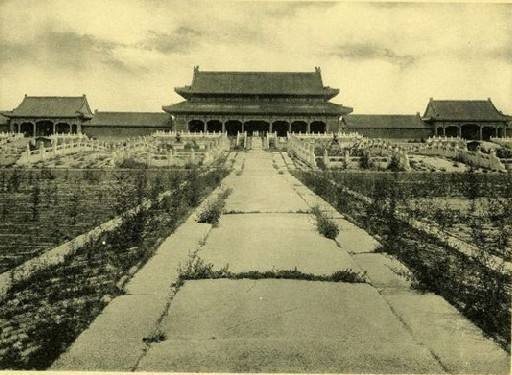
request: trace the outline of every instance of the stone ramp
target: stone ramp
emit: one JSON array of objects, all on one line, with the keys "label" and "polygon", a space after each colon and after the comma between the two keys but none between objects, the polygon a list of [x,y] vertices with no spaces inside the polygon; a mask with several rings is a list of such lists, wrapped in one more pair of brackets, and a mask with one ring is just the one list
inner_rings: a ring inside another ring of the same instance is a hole
[{"label": "stone ramp", "polygon": [[271,372],[338,372],[405,373],[418,372],[439,373],[444,371],[428,349],[414,340],[372,287],[364,284],[353,284],[290,280],[203,280],[187,282],[174,299],[169,314],[160,326],[168,339],[152,346],[137,368],[138,371]]}]

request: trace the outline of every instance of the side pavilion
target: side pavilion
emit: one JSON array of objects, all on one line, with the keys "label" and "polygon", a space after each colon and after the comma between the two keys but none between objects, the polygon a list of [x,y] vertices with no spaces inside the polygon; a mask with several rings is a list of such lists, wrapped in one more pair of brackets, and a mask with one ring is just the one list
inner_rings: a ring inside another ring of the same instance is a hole
[{"label": "side pavilion", "polygon": [[77,97],[39,96],[25,96],[23,100],[13,111],[1,113],[9,119],[10,131],[15,132],[22,133],[29,137],[40,136],[48,136],[57,133],[82,133],[82,126],[93,118],[93,113],[90,108],[85,95]]},{"label": "side pavilion", "polygon": [[434,134],[444,136],[456,136],[471,140],[488,140],[492,137],[506,137],[509,118],[497,109],[490,99],[486,100],[435,100],[431,98],[422,119],[427,123],[432,125],[434,130]]}]

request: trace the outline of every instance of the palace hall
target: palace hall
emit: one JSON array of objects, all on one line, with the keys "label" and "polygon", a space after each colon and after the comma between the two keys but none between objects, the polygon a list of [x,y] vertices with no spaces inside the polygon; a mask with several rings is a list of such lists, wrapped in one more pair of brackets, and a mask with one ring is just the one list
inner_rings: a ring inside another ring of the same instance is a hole
[{"label": "palace hall", "polygon": [[170,113],[175,120],[176,130],[207,131],[227,131],[229,135],[245,131],[250,135],[255,131],[262,132],[277,132],[278,136],[285,136],[287,132],[326,132],[338,130],[342,116],[352,112],[352,108],[330,102],[330,100],[339,94],[339,90],[325,86],[322,81],[320,68],[316,67],[314,72],[223,72],[201,71],[195,66],[191,85],[174,89],[185,101],[163,107],[164,111]]}]

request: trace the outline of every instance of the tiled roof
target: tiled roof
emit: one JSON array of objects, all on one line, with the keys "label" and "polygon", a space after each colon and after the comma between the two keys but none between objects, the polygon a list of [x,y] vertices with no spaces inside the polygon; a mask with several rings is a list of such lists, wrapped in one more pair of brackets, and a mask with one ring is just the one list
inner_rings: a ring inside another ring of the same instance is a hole
[{"label": "tiled roof", "polygon": [[316,68],[315,72],[246,72],[212,71],[201,71],[196,67],[194,70],[194,74],[191,86],[188,86],[176,88],[176,92],[185,97],[189,94],[210,94],[281,95],[316,95],[329,97],[333,97],[339,93],[339,90],[323,86],[320,70]]},{"label": "tiled roof", "polygon": [[396,128],[400,129],[421,128],[429,128],[430,126],[421,120],[419,114],[413,115],[378,115],[356,114],[352,114],[344,117],[344,120],[347,125],[347,127],[356,129],[359,128]]},{"label": "tiled roof", "polygon": [[23,100],[8,116],[13,117],[67,117],[65,118],[79,117],[92,118],[92,112],[87,102],[86,95],[76,97],[69,97],[25,96]]},{"label": "tiled roof", "polygon": [[338,115],[350,113],[352,108],[332,103],[325,102],[314,104],[298,104],[276,103],[193,103],[185,101],[180,103],[162,107],[166,112],[173,113],[206,113],[229,114],[278,114],[282,115],[291,114],[315,114]]},{"label": "tiled roof", "polygon": [[506,121],[506,116],[496,109],[496,108],[490,99],[486,100],[435,100],[431,99],[425,112],[425,120],[431,120],[476,121]]},{"label": "tiled roof", "polygon": [[9,111],[1,111],[0,109],[0,125],[6,125],[8,120],[8,117],[7,117],[1,114],[5,113],[9,113]]},{"label": "tiled roof", "polygon": [[94,114],[94,118],[86,126],[100,126],[123,127],[170,127],[171,116],[167,113],[163,112],[107,112],[97,111]]}]

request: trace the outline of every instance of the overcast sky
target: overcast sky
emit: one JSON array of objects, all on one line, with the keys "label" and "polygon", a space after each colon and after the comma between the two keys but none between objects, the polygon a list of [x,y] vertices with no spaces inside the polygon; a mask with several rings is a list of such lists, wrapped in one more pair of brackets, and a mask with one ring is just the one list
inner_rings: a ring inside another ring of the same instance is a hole
[{"label": "overcast sky", "polygon": [[486,4],[287,2],[205,2],[149,0],[144,1],[116,0],[0,0],[0,109],[9,110],[16,106],[24,95],[87,95],[91,108],[102,110],[160,111],[162,105],[180,101],[172,88],[190,83],[194,64],[202,70],[313,71],[315,66],[321,66],[324,84],[342,90],[332,101],[353,107],[355,113],[422,113],[430,97],[441,99],[484,99],[491,97],[499,109],[512,114],[512,5]]}]

